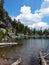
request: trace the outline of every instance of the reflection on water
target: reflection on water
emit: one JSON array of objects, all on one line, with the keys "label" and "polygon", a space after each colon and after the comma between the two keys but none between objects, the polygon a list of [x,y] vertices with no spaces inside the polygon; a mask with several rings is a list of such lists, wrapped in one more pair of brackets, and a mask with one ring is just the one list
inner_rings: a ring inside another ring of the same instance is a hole
[{"label": "reflection on water", "polygon": [[38,58],[40,49],[44,50],[43,51],[48,53],[49,51],[49,39],[26,39],[28,40],[23,40],[22,43],[22,45],[19,45],[11,47],[0,48],[0,54],[4,54],[5,56],[13,61],[14,61],[18,58],[21,57],[22,58],[22,62],[21,65],[38,65],[39,63],[39,62]]}]

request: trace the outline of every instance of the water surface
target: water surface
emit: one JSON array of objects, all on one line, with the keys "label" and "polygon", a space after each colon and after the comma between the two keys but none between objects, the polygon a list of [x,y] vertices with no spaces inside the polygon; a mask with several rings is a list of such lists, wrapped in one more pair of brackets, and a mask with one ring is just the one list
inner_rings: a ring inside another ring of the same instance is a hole
[{"label": "water surface", "polygon": [[38,58],[40,49],[41,49],[45,52],[48,53],[49,51],[49,39],[24,39],[26,40],[21,40],[23,41],[19,43],[23,43],[21,45],[11,46],[13,47],[8,47],[2,48],[4,47],[0,48],[0,54],[4,54],[6,57],[7,58],[11,60],[11,61],[15,61],[19,58],[21,57],[22,58],[22,62],[21,65],[39,65],[39,59]]}]

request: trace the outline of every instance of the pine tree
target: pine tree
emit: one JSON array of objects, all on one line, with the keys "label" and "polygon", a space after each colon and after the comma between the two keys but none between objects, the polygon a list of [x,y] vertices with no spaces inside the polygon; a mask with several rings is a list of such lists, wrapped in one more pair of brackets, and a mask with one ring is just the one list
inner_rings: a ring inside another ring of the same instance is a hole
[{"label": "pine tree", "polygon": [[0,0],[0,20],[3,20],[4,16],[4,7],[3,9],[4,0]]},{"label": "pine tree", "polygon": [[5,0],[0,0],[0,4],[3,9],[4,1]]}]

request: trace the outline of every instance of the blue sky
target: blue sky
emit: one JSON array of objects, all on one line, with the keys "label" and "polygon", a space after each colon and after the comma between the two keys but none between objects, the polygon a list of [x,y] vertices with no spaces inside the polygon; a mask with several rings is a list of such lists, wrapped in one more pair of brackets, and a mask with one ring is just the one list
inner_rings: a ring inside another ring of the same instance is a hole
[{"label": "blue sky", "polygon": [[5,0],[5,2],[4,7],[7,12],[8,10],[9,15],[14,16],[18,16],[16,15],[20,14],[20,8],[24,5],[32,7],[31,8],[32,13],[34,13],[36,9],[40,9],[41,3],[44,1],[42,0]]},{"label": "blue sky", "polygon": [[49,0],[5,0],[4,7],[7,12],[8,12],[9,16],[11,16],[12,20],[15,18],[16,20],[20,19],[21,23],[24,23],[22,24],[26,25],[31,28],[37,28],[38,29],[42,27],[43,29],[48,28],[49,28]]},{"label": "blue sky", "polygon": [[49,25],[49,16],[48,16],[46,17],[45,17],[42,19],[43,21],[48,23]]}]

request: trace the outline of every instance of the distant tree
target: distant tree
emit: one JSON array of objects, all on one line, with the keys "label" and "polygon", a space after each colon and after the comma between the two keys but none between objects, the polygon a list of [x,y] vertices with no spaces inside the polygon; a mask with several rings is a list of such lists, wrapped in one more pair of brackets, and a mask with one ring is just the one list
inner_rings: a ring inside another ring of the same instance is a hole
[{"label": "distant tree", "polygon": [[31,28],[27,28],[28,35],[31,35],[32,33],[33,32],[29,29]]},{"label": "distant tree", "polygon": [[4,11],[1,7],[0,9],[0,20],[3,20],[4,18]]},{"label": "distant tree", "polygon": [[4,3],[4,0],[0,0],[0,20],[3,20],[4,16],[4,11],[3,7]]},{"label": "distant tree", "polygon": [[18,23],[18,32],[23,33],[24,29],[24,25],[19,22]]},{"label": "distant tree", "polygon": [[0,0],[0,5],[3,9],[4,1],[4,0]]},{"label": "distant tree", "polygon": [[42,35],[42,30],[39,30],[38,33],[40,35]]},{"label": "distant tree", "polygon": [[5,12],[6,16],[8,16],[8,12],[7,11]]},{"label": "distant tree", "polygon": [[36,31],[35,27],[32,32],[33,32],[34,36],[36,32]]},{"label": "distant tree", "polygon": [[14,19],[15,20],[11,22],[12,27],[16,29],[16,20]]},{"label": "distant tree", "polygon": [[43,32],[43,34],[48,35],[49,35],[49,29],[45,29]]},{"label": "distant tree", "polygon": [[24,28],[24,34],[27,34],[28,32],[28,27],[26,25]]}]

